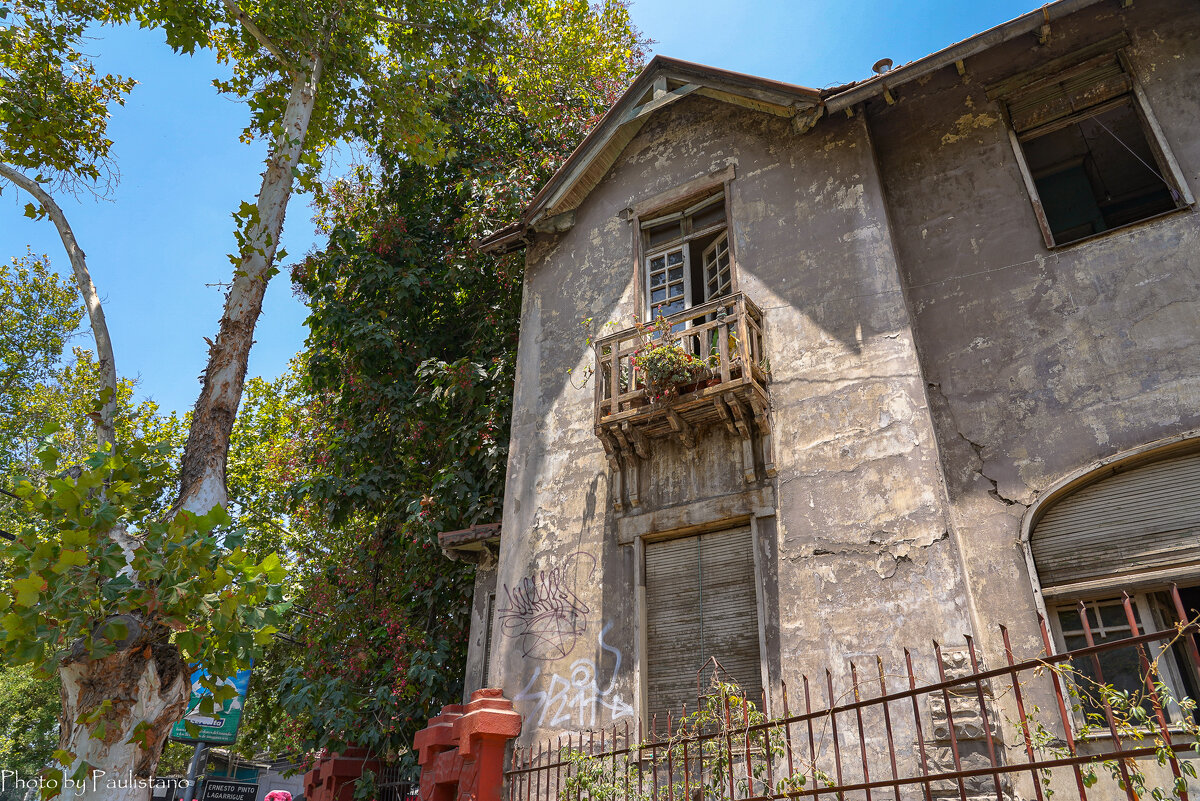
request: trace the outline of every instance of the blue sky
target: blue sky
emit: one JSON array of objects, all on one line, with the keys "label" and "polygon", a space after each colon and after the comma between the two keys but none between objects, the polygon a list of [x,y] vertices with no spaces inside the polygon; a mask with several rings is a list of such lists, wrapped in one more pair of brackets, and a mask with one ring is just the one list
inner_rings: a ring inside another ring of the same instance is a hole
[{"label": "blue sky", "polygon": [[[191,57],[172,54],[155,31],[104,28],[87,48],[102,70],[131,76],[139,81],[125,107],[114,110],[109,126],[122,179],[108,201],[61,199],[104,300],[120,373],[139,380],[139,396],[152,398],[168,409],[187,410],[194,404],[206,356],[205,336],[212,337],[221,311],[222,290],[207,285],[227,280],[232,268],[226,256],[233,248],[231,211],[257,191],[265,148],[237,141],[246,118],[245,106],[217,95],[210,82],[223,71],[206,53]],[[632,0],[634,22],[655,41],[654,53],[818,88],[868,77],[872,63],[887,56],[899,66],[1037,7],[1031,0],[864,0],[769,2],[765,0]],[[249,366],[250,375],[276,376],[304,343],[306,307],[293,296],[284,271],[269,286]],[[7,185],[0,196],[0,259],[20,256],[28,245],[65,271],[67,260],[51,223],[23,218],[22,208],[29,199]],[[294,258],[318,246],[306,197],[294,195],[281,243]]]}]

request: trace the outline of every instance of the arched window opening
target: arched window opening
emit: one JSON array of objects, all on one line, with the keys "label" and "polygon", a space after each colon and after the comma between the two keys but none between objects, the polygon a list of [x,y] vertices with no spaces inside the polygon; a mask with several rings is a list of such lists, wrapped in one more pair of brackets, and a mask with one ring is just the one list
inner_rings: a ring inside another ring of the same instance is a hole
[{"label": "arched window opening", "polygon": [[[1030,551],[1058,649],[1071,650],[1087,646],[1083,614],[1096,644],[1132,635],[1122,596],[1130,594],[1135,621],[1141,632],[1167,629],[1178,619],[1168,588],[1177,583],[1187,616],[1194,619],[1200,611],[1200,440],[1192,449],[1145,453],[1114,463],[1072,482],[1069,489],[1054,496],[1037,513],[1029,538]],[[1200,699],[1200,679],[1177,645],[1156,652],[1162,676],[1175,698]],[[1139,694],[1144,688],[1136,651],[1123,648],[1100,653],[1100,667],[1104,683]],[[1075,666],[1088,680],[1100,680],[1090,659]],[[1100,711],[1085,695],[1082,714]],[[1178,719],[1179,709],[1167,710],[1173,719]]]}]

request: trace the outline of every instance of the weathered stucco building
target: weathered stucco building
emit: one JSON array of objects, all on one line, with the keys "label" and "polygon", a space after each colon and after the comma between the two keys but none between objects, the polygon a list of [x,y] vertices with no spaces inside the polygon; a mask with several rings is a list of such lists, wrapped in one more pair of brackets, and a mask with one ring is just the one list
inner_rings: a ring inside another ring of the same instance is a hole
[{"label": "weathered stucco building", "polygon": [[[1164,589],[1177,581],[1187,604],[1199,607],[1200,514],[1200,234],[1193,200],[1200,174],[1200,6],[1186,0],[1063,0],[925,58],[848,86],[818,91],[657,57],[517,221],[483,244],[493,250],[526,248],[527,269],[503,529],[485,528],[444,538],[446,549],[479,562],[467,687],[499,686],[526,718],[521,742],[695,706],[697,674],[710,658],[778,713],[782,686],[828,669],[843,688],[853,658],[901,673],[902,646],[914,646],[918,673],[937,678],[929,641],[961,643],[964,633],[998,653],[996,622],[1005,622],[1022,654],[1042,649],[1036,613],[1044,611],[1058,648],[1080,644],[1078,601],[1087,602],[1101,639],[1129,633],[1113,601],[1128,590],[1144,626],[1170,624]],[[714,365],[711,375],[653,402],[632,359],[640,338],[629,328],[660,309],[671,316],[679,346]],[[1163,664],[1179,691],[1193,694],[1199,678],[1168,655]]]}]

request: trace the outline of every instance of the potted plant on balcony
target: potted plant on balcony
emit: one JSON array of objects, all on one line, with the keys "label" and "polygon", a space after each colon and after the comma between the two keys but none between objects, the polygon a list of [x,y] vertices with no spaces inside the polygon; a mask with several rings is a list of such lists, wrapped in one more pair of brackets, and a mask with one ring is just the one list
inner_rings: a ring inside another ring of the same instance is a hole
[{"label": "potted plant on balcony", "polygon": [[639,344],[632,357],[634,369],[646,387],[647,395],[652,403],[659,403],[677,395],[681,387],[699,384],[712,376],[712,370],[708,360],[696,356],[685,350],[666,318],[659,315],[652,324],[635,323],[639,333]]}]

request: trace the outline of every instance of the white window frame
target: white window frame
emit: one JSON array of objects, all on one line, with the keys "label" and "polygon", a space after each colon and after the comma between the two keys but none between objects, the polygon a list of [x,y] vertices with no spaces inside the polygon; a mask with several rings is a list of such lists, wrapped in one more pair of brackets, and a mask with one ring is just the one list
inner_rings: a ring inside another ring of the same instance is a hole
[{"label": "white window frame", "polygon": [[[657,214],[638,221],[638,236],[641,254],[641,285],[644,299],[642,311],[650,321],[657,316],[652,298],[651,279],[651,261],[671,251],[682,250],[684,257],[684,310],[693,307],[690,246],[693,241],[724,231],[704,252],[723,241],[727,243],[729,280],[726,295],[737,291],[736,265],[729,231],[730,225],[729,192],[726,184],[705,191],[699,199],[681,209],[665,214]],[[698,229],[693,228],[693,216],[719,202],[723,203],[725,212],[720,220]],[[650,246],[647,231],[675,221],[679,224],[679,235]],[[707,276],[704,276],[704,302],[720,295],[709,295]]]},{"label": "white window frame", "polygon": [[[1084,599],[1058,599],[1047,609],[1055,650],[1061,654],[1071,650],[1066,643],[1066,636],[1085,636],[1082,627],[1077,631],[1064,631],[1059,614],[1068,610],[1077,612],[1080,600],[1093,612],[1097,625],[1092,628],[1093,641],[1099,644],[1107,631],[1124,632],[1118,639],[1132,636],[1122,614],[1122,623],[1115,626],[1105,626],[1097,607],[1101,605],[1123,607],[1123,600],[1115,587],[1112,593]],[[1150,596],[1164,590],[1149,589],[1129,594],[1140,626],[1139,634],[1165,630],[1174,625],[1176,621],[1166,619],[1161,612],[1161,607],[1151,601]],[[1168,650],[1165,657],[1159,661],[1161,676],[1175,700],[1182,696],[1185,687],[1177,661]],[[1165,710],[1172,728],[1178,725],[1182,712],[1173,699]],[[1076,704],[1072,710],[1072,721],[1077,732],[1086,724],[1085,711]],[[1146,643],[1146,657],[1153,662],[1166,648],[1162,643]],[[1096,738],[1108,736],[1107,730],[1093,733]],[[1112,678],[1106,674],[1105,683],[1112,684]],[[1193,683],[1197,683],[1198,677],[1193,676]]]}]

